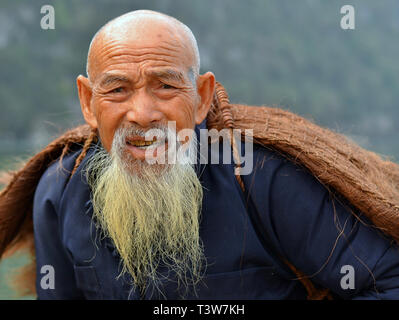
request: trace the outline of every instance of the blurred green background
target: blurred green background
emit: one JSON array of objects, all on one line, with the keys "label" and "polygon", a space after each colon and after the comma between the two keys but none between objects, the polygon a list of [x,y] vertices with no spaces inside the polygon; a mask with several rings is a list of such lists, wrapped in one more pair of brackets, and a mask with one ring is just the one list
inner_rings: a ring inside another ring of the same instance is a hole
[{"label": "blurred green background", "polygon": [[[93,35],[105,22],[123,13],[138,9],[152,9],[172,15],[189,26],[197,38],[201,57],[201,72],[212,71],[228,91],[231,102],[281,107],[311,119],[317,123],[346,135],[362,146],[398,161],[399,103],[399,2],[395,0],[353,0],[349,1],[301,0],[251,0],[243,1],[221,0],[168,0],[122,1],[86,0],[52,1],[2,0],[0,4],[0,108],[3,115],[0,119],[0,169],[14,169],[18,161],[36,152],[65,130],[83,122],[80,110],[75,83],[77,75],[84,74],[88,46]],[[0,299],[16,298],[6,283],[12,269],[25,261],[23,256],[0,262]],[[341,30],[340,25],[341,15],[340,8],[347,3],[355,7],[355,30]],[[55,30],[40,29],[41,5],[50,4],[55,7]]]}]

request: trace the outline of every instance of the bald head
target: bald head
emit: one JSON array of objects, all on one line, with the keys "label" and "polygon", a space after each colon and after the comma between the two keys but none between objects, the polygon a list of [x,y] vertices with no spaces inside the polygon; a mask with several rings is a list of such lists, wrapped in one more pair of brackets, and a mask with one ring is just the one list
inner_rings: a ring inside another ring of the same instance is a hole
[{"label": "bald head", "polygon": [[136,48],[145,47],[150,43],[146,40],[157,38],[162,46],[162,41],[166,41],[181,51],[183,61],[188,64],[190,77],[192,81],[199,75],[200,61],[198,48],[196,40],[191,30],[184,24],[178,20],[170,16],[158,12],[147,10],[138,10],[127,13],[112,20],[99,29],[93,38],[90,44],[87,60],[86,71],[90,81],[93,81],[97,74],[97,68],[102,49],[108,44],[123,43],[128,43]]}]

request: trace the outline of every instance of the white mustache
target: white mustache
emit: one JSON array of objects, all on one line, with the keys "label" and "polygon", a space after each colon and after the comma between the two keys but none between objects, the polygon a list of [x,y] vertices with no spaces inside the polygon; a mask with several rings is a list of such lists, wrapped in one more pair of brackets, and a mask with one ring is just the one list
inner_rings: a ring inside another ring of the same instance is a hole
[{"label": "white mustache", "polygon": [[125,127],[120,128],[117,130],[121,130],[121,132],[122,138],[126,138],[130,136],[137,136],[145,138],[147,138],[147,140],[153,140],[149,138],[155,138],[161,140],[167,140],[168,134],[168,127],[164,125],[157,125],[149,129],[145,130],[134,125],[127,128]]}]

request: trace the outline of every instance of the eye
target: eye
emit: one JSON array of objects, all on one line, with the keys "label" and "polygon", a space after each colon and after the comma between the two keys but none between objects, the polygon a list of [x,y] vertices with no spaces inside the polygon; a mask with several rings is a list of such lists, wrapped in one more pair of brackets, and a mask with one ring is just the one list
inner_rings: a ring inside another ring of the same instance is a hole
[{"label": "eye", "polygon": [[120,87],[116,88],[110,91],[110,93],[121,93],[125,90],[124,89],[123,87]]},{"label": "eye", "polygon": [[170,85],[166,84],[162,84],[161,88],[162,86],[162,89],[176,89],[176,88]]}]

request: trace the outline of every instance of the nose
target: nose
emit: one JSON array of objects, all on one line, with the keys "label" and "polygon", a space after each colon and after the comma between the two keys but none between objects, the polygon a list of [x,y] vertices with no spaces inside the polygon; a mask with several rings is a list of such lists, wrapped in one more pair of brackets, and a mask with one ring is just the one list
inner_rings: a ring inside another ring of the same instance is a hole
[{"label": "nose", "polygon": [[150,127],[156,123],[161,121],[164,116],[162,112],[158,109],[154,100],[150,95],[145,92],[141,91],[142,92],[137,92],[130,103],[130,107],[126,115],[126,120],[140,126],[144,128]]}]

